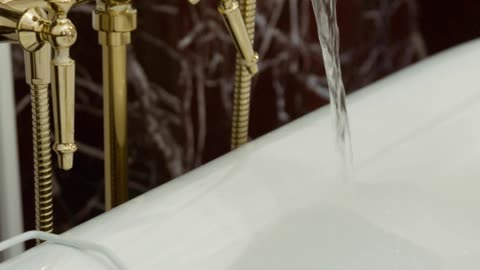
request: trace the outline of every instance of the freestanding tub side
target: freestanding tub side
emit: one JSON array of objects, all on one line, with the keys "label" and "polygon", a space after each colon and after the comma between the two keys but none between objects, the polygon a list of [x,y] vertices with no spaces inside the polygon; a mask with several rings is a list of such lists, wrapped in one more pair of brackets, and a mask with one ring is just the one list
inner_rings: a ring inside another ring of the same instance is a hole
[{"label": "freestanding tub side", "polygon": [[[16,118],[14,95],[13,80],[11,61],[10,45],[6,44],[0,44],[0,241],[19,234],[23,232],[23,220],[19,173],[17,141]],[[23,252],[23,246],[17,246],[7,251],[3,256],[7,258],[17,255]],[[3,259],[0,254],[0,261]]]}]

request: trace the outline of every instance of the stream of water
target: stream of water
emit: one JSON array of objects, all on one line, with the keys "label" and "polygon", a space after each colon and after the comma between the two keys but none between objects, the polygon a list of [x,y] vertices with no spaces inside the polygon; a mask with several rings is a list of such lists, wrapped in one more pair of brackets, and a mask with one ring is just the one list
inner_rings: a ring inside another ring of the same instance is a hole
[{"label": "stream of water", "polygon": [[329,91],[332,115],[336,138],[336,146],[341,160],[340,177],[347,181],[351,174],[353,167],[353,154],[350,133],[350,129],[346,104],[346,95],[342,78],[341,67],[339,53],[339,32],[337,23],[336,8],[336,0],[312,0],[312,3],[315,15],[320,43],[322,51]]}]

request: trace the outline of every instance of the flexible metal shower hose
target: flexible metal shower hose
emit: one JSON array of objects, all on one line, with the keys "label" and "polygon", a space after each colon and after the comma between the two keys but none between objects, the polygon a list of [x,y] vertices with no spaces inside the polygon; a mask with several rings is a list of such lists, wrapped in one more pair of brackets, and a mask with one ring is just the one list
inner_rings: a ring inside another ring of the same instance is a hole
[{"label": "flexible metal shower hose", "polygon": [[[251,82],[252,76],[243,65],[241,57],[237,52],[234,89],[234,96],[232,120],[231,148],[234,149],[244,144],[248,141],[249,116],[250,106],[250,102]],[[254,39],[256,8],[256,0],[239,0],[240,9],[247,29],[247,31],[252,44]]]},{"label": "flexible metal shower hose", "polygon": [[31,89],[32,107],[33,146],[34,176],[35,202],[36,225],[36,229],[40,231],[49,232],[53,232],[53,200],[52,165],[51,158],[50,135],[49,97],[48,92],[48,86],[43,86]]}]

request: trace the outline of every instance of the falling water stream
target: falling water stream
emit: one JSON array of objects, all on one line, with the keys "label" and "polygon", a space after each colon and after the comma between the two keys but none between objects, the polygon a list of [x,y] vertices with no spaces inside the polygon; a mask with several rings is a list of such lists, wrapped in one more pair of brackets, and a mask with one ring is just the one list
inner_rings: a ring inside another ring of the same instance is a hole
[{"label": "falling water stream", "polygon": [[328,84],[332,114],[336,138],[336,146],[341,160],[340,177],[346,181],[350,177],[353,165],[353,156],[350,133],[350,129],[346,104],[346,95],[342,79],[341,67],[339,53],[339,35],[336,12],[336,0],[312,0],[313,7],[317,24],[318,34],[321,46]]}]

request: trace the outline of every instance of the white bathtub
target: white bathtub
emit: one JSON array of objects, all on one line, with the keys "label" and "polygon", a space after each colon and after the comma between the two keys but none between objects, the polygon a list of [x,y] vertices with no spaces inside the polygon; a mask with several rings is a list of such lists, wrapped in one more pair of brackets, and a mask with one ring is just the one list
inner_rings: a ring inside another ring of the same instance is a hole
[{"label": "white bathtub", "polygon": [[[368,87],[350,96],[349,100],[356,171],[355,178],[349,183],[338,181],[329,108],[322,108],[244,147],[125,204],[66,233],[68,237],[93,241],[110,248],[133,270],[214,270],[218,269],[247,270],[306,270],[377,270],[403,269],[407,270],[480,269],[480,41],[474,41],[427,60]],[[0,269],[85,270],[114,269],[111,263],[100,255],[51,244],[44,244],[0,265]]]},{"label": "white bathtub", "polygon": [[[23,231],[23,222],[21,196],[21,187],[19,172],[19,165],[17,141],[16,118],[14,93],[10,45],[8,44],[0,44],[0,241],[20,233]],[[3,259],[17,255],[23,252],[23,245],[8,250],[4,255],[0,254],[0,263]]]}]

